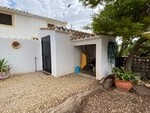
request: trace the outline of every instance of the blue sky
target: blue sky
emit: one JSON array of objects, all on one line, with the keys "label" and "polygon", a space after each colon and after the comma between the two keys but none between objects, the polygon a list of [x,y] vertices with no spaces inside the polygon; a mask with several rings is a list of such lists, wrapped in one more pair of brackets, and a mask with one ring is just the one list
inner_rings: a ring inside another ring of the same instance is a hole
[{"label": "blue sky", "polygon": [[[65,17],[65,21],[69,22],[68,23],[68,28],[70,28],[72,23],[72,25],[73,29],[82,30],[83,30],[83,26],[87,25],[87,24],[91,23],[92,18],[90,17],[96,12],[97,12],[100,7],[93,10],[87,7],[85,7],[78,1],[80,0],[0,0],[0,4],[4,6],[10,7],[22,10],[27,11],[31,13],[43,16],[46,16],[54,19],[61,20],[63,21]],[[72,6],[65,11],[65,16],[63,16],[63,12],[66,7],[69,3]]]},{"label": "blue sky", "polygon": [[16,1],[12,0],[10,0],[10,7],[11,7],[15,8],[17,4]]}]

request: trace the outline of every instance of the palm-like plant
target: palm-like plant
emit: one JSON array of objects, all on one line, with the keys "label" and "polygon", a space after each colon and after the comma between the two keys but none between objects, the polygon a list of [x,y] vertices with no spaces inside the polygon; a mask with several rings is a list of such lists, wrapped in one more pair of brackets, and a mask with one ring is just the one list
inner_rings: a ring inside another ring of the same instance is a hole
[{"label": "palm-like plant", "polygon": [[11,68],[10,65],[6,64],[9,62],[4,59],[0,59],[0,72],[9,72]]}]

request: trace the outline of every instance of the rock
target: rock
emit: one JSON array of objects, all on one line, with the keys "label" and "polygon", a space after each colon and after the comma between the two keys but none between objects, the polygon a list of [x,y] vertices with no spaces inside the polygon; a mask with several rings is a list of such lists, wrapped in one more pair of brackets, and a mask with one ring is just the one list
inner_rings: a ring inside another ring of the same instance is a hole
[{"label": "rock", "polygon": [[145,83],[145,86],[149,88],[150,88],[150,84],[149,83]]},{"label": "rock", "polygon": [[99,84],[103,84],[106,78],[105,77],[101,79],[99,83]]},{"label": "rock", "polygon": [[113,86],[113,84],[114,80],[112,79],[106,79],[103,84],[104,89],[107,89]]},{"label": "rock", "polygon": [[102,84],[108,79],[113,79],[114,81],[114,77],[115,78],[113,74],[111,74],[107,76],[102,78],[99,83]]},{"label": "rock", "polygon": [[99,84],[103,86],[104,89],[107,89],[113,86],[114,82],[114,75],[112,74],[110,75],[108,75],[108,76],[101,79],[99,83]]}]

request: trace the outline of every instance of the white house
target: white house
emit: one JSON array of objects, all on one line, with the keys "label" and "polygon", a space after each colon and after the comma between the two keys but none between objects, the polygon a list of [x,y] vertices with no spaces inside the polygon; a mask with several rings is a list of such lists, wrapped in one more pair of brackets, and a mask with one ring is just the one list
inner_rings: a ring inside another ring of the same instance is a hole
[{"label": "white house", "polygon": [[91,57],[96,59],[96,65],[95,63],[96,71],[96,79],[100,79],[106,76],[111,73],[111,64],[107,60],[107,46],[108,42],[112,40],[112,37],[108,37],[103,35],[99,35],[99,36],[86,33],[65,28],[68,23],[60,21],[40,16],[28,13],[28,12],[21,11],[4,7],[0,7],[0,58],[4,58],[8,60],[10,65],[12,66],[12,73],[25,73],[37,71],[42,70],[46,71],[57,77],[72,73],[74,72],[76,66],[80,66],[82,47],[87,47]]}]

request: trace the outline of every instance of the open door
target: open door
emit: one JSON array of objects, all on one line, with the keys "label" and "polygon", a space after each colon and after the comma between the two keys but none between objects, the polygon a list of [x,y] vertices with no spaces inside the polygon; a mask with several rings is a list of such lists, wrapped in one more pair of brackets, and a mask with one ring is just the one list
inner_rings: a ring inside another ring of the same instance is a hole
[{"label": "open door", "polygon": [[43,70],[49,73],[51,73],[51,47],[50,40],[50,36],[45,36],[47,37],[42,37],[41,41],[42,45],[42,56],[43,66]]}]

